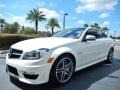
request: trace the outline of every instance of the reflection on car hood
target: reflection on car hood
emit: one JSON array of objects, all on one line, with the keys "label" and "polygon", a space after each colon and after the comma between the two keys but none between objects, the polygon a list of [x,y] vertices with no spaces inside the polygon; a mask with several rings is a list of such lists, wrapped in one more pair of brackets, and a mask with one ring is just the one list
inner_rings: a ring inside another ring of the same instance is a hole
[{"label": "reflection on car hood", "polygon": [[51,37],[49,38],[38,38],[26,40],[19,42],[11,46],[11,48],[19,49],[25,51],[26,52],[39,49],[42,48],[48,48],[49,49],[57,47],[63,45],[74,42],[75,41],[77,41],[77,39],[65,38]]}]

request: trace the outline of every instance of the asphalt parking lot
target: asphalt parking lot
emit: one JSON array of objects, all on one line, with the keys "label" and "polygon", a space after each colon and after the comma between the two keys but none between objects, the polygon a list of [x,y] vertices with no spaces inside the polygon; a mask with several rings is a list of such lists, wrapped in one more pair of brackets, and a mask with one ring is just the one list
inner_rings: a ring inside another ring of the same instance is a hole
[{"label": "asphalt parking lot", "polygon": [[48,84],[33,86],[25,84],[24,84],[20,82],[15,79],[11,78],[11,80],[10,81],[9,77],[5,71],[5,58],[0,58],[0,90],[22,90],[20,89],[27,90],[120,90],[120,45],[118,42],[117,45],[115,49],[115,57],[113,63],[111,65],[107,65],[103,63],[100,63],[90,67],[83,70],[81,70],[75,73],[75,74],[71,81],[65,85],[60,87],[52,87]]}]

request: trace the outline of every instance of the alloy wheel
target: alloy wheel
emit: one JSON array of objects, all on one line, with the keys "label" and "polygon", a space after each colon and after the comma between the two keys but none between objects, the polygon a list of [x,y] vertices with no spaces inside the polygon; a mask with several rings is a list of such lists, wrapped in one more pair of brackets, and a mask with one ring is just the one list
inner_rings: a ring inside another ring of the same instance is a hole
[{"label": "alloy wheel", "polygon": [[67,57],[66,57],[62,59],[58,62],[56,69],[56,77],[59,82],[64,83],[68,81],[71,77],[73,73],[73,68],[74,66],[71,58]]}]

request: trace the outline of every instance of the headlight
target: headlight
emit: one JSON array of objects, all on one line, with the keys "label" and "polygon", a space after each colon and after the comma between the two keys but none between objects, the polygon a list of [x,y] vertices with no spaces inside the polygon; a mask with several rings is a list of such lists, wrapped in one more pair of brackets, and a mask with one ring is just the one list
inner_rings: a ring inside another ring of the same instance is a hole
[{"label": "headlight", "polygon": [[24,56],[23,55],[23,59],[28,60],[34,60],[42,58],[46,55],[49,50],[50,49],[43,48],[42,49],[34,50],[30,52],[26,52]]}]

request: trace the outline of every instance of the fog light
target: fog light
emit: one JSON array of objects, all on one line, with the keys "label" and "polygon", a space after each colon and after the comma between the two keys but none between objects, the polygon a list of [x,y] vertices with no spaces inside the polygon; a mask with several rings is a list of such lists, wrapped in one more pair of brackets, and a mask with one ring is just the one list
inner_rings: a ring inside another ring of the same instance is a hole
[{"label": "fog light", "polygon": [[23,72],[24,77],[28,79],[37,79],[37,78],[39,75],[33,72]]}]

